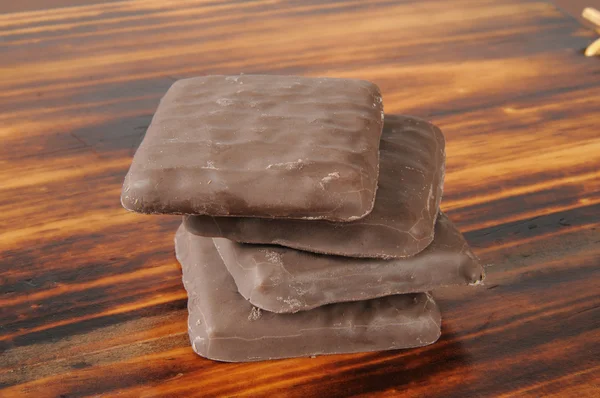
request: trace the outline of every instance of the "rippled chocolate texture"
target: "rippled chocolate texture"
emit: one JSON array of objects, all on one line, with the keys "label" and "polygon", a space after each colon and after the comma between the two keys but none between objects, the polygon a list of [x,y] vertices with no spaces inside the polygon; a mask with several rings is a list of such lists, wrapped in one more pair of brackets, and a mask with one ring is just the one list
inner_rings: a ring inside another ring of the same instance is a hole
[{"label": "rippled chocolate texture", "polygon": [[222,238],[214,238],[214,243],[233,278],[241,294],[257,307],[279,313],[287,313],[307,310],[330,303],[363,300],[397,294],[428,291],[442,286],[475,284],[483,279],[484,271],[479,261],[471,251],[462,235],[444,214],[440,214],[436,224],[434,241],[428,248],[413,257],[389,260],[375,259],[363,259],[315,254],[279,246],[236,243]]},{"label": "rippled chocolate texture", "polygon": [[189,231],[202,236],[224,237],[238,242],[276,244],[313,252],[354,257],[395,258],[412,256],[426,248],[433,241],[435,221],[442,195],[445,163],[445,147],[443,135],[437,127],[423,120],[411,116],[386,115],[380,147],[380,172],[379,183],[373,211],[361,220],[344,223],[317,221],[224,217],[191,216],[185,217],[184,221]]},{"label": "rippled chocolate texture", "polygon": [[196,214],[219,216],[269,217],[349,221],[362,218],[372,210],[378,180],[379,158],[378,151],[383,122],[383,107],[380,91],[376,85],[361,80],[283,76],[242,75],[238,76],[210,76],[179,80],[173,84],[161,101],[125,179],[121,197],[122,205],[129,210],[143,213]]},{"label": "rippled chocolate texture", "polygon": [[228,272],[210,238],[200,237],[187,232],[182,224],[177,233],[175,240],[177,257],[182,266],[184,285],[188,293],[188,330],[193,349],[198,354],[211,359],[230,362],[253,361],[315,355],[373,351],[416,347],[433,343],[439,338],[441,319],[439,309],[428,293],[389,296],[384,298],[350,303],[333,304],[293,314],[277,314],[256,308],[238,293],[233,279]]}]

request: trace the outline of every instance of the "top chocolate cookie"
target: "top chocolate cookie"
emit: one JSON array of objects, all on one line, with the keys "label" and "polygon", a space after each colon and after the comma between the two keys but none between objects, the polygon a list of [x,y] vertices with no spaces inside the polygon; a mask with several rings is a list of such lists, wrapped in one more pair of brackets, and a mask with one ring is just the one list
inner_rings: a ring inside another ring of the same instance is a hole
[{"label": "top chocolate cookie", "polygon": [[210,76],[179,80],[174,83],[162,99],[125,179],[121,199],[125,209],[143,213],[186,214],[351,221],[368,215],[373,207],[379,171],[379,145],[383,124],[383,106],[380,91],[376,85],[363,80],[285,76],[242,75],[238,76]]}]

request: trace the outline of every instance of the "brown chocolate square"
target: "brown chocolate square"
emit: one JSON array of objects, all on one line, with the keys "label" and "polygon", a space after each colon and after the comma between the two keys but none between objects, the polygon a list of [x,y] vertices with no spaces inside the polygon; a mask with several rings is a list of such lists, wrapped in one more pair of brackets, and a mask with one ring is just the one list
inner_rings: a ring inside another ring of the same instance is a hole
[{"label": "brown chocolate square", "polygon": [[214,243],[222,259],[236,283],[238,291],[257,307],[273,312],[286,313],[309,310],[330,303],[364,300],[392,295],[427,291],[444,286],[476,284],[484,278],[484,271],[479,261],[471,251],[462,235],[445,215],[439,214],[433,243],[415,256],[388,260],[378,259],[351,258],[310,253],[280,246],[244,244],[221,238],[214,238]]},{"label": "brown chocolate square", "polygon": [[338,223],[321,220],[316,221],[227,217],[189,216],[183,221],[190,232],[203,236],[222,237],[239,242],[251,243],[276,244],[312,252],[353,257],[396,258],[413,256],[427,247],[434,239],[434,226],[442,195],[445,164],[445,145],[442,133],[435,125],[411,116],[386,115],[380,147],[380,171],[377,194],[372,212],[362,219],[344,223]]},{"label": "brown chocolate square", "polygon": [[242,75],[238,76],[207,76],[176,81],[162,99],[125,179],[121,198],[124,208],[143,213],[196,214],[224,216],[265,217],[349,221],[362,218],[372,210],[377,185],[379,157],[378,152],[383,120],[383,105],[378,87],[372,83],[359,80],[281,76]]}]

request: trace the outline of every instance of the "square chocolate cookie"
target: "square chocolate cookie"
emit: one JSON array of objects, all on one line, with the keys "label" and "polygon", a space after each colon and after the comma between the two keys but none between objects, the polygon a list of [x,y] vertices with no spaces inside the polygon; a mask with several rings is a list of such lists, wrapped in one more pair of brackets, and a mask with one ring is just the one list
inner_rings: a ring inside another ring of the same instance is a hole
[{"label": "square chocolate cookie", "polygon": [[379,145],[383,122],[383,107],[380,91],[376,85],[362,80],[284,76],[243,75],[239,76],[209,76],[179,80],[173,84],[161,101],[125,179],[121,199],[125,209],[143,213],[185,214],[302,219],[321,219],[344,222],[360,219],[372,210],[376,192],[379,166]]},{"label": "square chocolate cookie", "polygon": [[236,243],[222,238],[213,238],[214,243],[222,259],[236,283],[238,291],[257,307],[277,313],[288,313],[307,310],[331,303],[363,300],[392,295],[427,291],[444,286],[476,284],[484,278],[484,271],[479,261],[471,251],[463,236],[445,215],[441,213],[436,224],[434,242],[416,256],[388,260],[351,258],[310,253],[280,246]]},{"label": "square chocolate cookie", "polygon": [[237,242],[275,244],[312,252],[353,257],[396,258],[413,256],[427,247],[434,239],[434,226],[442,196],[445,165],[445,142],[441,131],[432,124],[414,117],[397,115],[386,115],[380,147],[380,172],[377,194],[373,210],[369,215],[357,221],[341,223],[319,220],[313,221],[234,217],[188,216],[183,219],[188,231],[202,236],[223,237]]}]

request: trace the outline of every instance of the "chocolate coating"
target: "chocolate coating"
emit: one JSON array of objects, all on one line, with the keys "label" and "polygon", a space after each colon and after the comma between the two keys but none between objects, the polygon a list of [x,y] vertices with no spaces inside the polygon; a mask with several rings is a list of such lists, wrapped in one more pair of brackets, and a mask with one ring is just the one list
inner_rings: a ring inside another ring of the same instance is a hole
[{"label": "chocolate coating", "polygon": [[436,224],[434,241],[428,248],[413,257],[389,260],[375,259],[362,259],[316,254],[278,246],[243,244],[220,238],[213,239],[220,255],[234,279],[240,293],[257,307],[277,313],[287,313],[307,310],[330,303],[364,300],[391,295],[427,291],[443,286],[472,284],[481,281],[484,276],[483,268],[468,246],[462,235],[445,215],[440,214]]},{"label": "chocolate coating", "polygon": [[188,293],[188,328],[191,344],[196,353],[210,359],[232,362],[254,361],[281,358],[328,354],[361,352],[416,347],[430,344],[439,339],[441,319],[439,309],[429,294],[425,293],[391,296],[379,299],[348,303],[333,304],[293,314],[277,314],[261,310],[253,306],[237,292],[235,283],[220,258],[211,239],[190,234],[181,226],[178,231],[175,240],[177,257],[182,266],[184,285]]},{"label": "chocolate coating", "polygon": [[412,256],[426,248],[433,239],[435,222],[443,190],[445,158],[445,147],[443,135],[436,126],[414,117],[395,115],[386,115],[380,148],[380,171],[379,184],[373,212],[360,220],[344,223],[317,221],[224,217],[190,216],[184,218],[185,227],[193,233],[203,236],[222,237],[238,242],[272,244],[277,244],[311,252],[355,257],[396,258]]},{"label": "chocolate coating", "polygon": [[179,80],[172,85],[161,101],[124,181],[121,200],[125,209],[143,213],[198,214],[217,216],[270,217],[350,221],[364,217],[373,207],[378,178],[379,158],[378,151],[383,122],[383,107],[380,92],[376,85],[362,80],[281,76],[242,75],[238,76],[210,76]]}]

